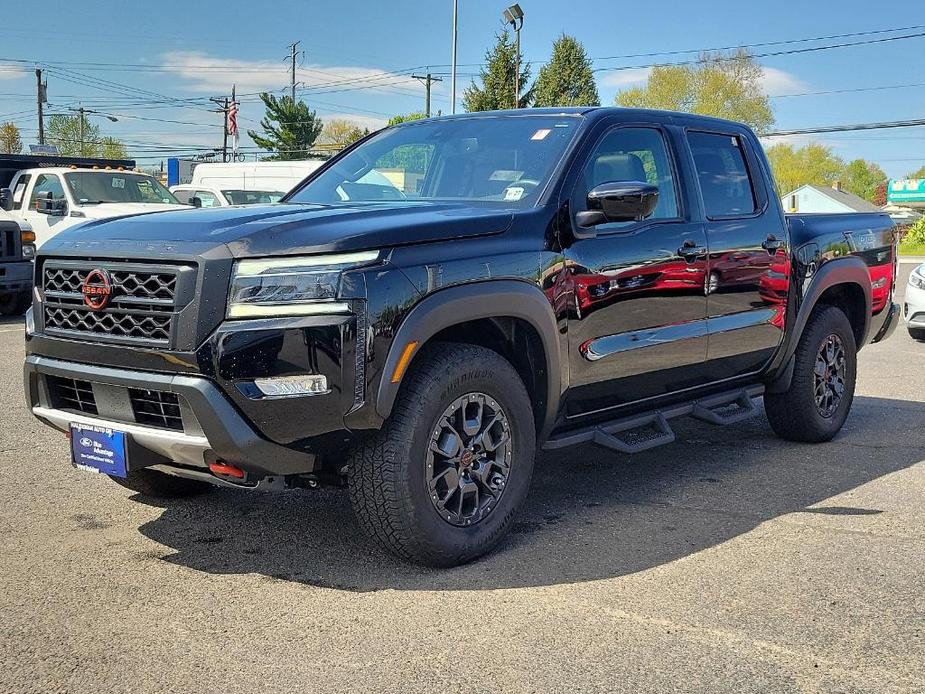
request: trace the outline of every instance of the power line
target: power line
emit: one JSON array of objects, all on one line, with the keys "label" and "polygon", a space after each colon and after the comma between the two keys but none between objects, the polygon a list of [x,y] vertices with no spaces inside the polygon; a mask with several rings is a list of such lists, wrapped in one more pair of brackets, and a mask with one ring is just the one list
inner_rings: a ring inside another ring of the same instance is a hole
[{"label": "power line", "polygon": [[762,134],[762,138],[798,135],[829,133],[884,129],[925,126],[925,119],[911,119],[913,120],[891,121],[848,125],[826,126],[811,128],[787,130],[774,131]]}]

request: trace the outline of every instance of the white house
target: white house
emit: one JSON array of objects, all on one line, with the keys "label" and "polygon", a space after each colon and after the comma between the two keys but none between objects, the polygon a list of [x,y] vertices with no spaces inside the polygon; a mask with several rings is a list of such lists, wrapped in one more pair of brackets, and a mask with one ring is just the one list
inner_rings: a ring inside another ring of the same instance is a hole
[{"label": "white house", "polygon": [[809,184],[804,185],[785,195],[781,199],[784,210],[789,213],[842,213],[865,212],[880,212],[881,208],[853,194],[843,190],[840,183],[836,182],[832,187],[827,187]]}]

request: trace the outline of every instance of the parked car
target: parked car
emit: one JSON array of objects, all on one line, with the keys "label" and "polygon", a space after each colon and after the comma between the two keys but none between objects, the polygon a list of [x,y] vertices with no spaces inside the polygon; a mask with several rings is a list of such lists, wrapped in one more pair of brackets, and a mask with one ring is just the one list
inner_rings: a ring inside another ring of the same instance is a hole
[{"label": "parked car", "polygon": [[[760,395],[774,431],[786,439],[817,443],[836,436],[852,408],[859,348],[889,336],[899,319],[892,295],[881,309],[873,310],[869,263],[897,265],[891,219],[883,214],[784,216],[759,140],[747,126],[703,116],[621,108],[566,108],[469,114],[416,121],[385,129],[332,159],[276,205],[174,212],[87,222],[78,233],[63,233],[38,250],[37,290],[26,348],[25,375],[27,404],[40,421],[70,434],[72,461],[145,495],[184,496],[220,486],[244,490],[346,485],[361,528],[401,558],[436,566],[458,565],[491,550],[510,529],[529,489],[536,449],[557,450],[583,442],[628,454],[675,440],[669,420],[686,414],[720,426],[752,416]],[[735,279],[735,291],[710,293],[710,261],[739,252],[769,259]],[[579,275],[626,293],[584,312],[575,285]],[[844,242],[853,233],[863,236],[863,249]],[[638,268],[659,268],[651,279]]]},{"label": "parked car", "polygon": [[129,171],[59,167],[23,169],[14,176],[11,184],[13,211],[29,223],[36,235],[36,243],[39,248],[53,236],[68,228],[89,220],[100,219],[150,212],[181,209],[183,205],[155,178],[146,174]]},{"label": "parked car", "polygon": [[213,187],[182,184],[170,187],[170,191],[179,202],[205,208],[235,205],[249,205],[275,203],[284,197],[286,191],[268,190],[222,189]]},{"label": "parked car", "polygon": [[911,272],[906,290],[904,304],[904,314],[909,334],[915,340],[925,340],[925,264],[918,266]]},{"label": "parked car", "polygon": [[35,236],[30,226],[22,219],[15,216],[8,211],[13,205],[9,189],[3,189],[0,193],[0,315],[6,316],[23,314],[31,302],[33,282],[33,260],[35,253]]}]

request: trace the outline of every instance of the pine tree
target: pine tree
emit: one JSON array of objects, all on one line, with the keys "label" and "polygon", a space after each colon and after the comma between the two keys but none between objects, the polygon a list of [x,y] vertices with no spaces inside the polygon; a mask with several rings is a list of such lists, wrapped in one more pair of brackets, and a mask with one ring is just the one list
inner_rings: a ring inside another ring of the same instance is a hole
[{"label": "pine tree", "polygon": [[[473,81],[463,94],[463,107],[469,112],[508,109],[514,107],[515,103],[514,87],[517,61],[516,45],[509,32],[505,29],[498,34],[495,46],[486,52],[485,64],[480,73],[481,87]],[[530,79],[530,66],[524,63],[520,54],[520,94],[517,100],[517,108],[529,107],[533,94],[533,88],[526,89]]]},{"label": "pine tree", "polygon": [[551,60],[541,68],[534,89],[534,106],[562,107],[567,106],[600,106],[600,100],[589,59],[581,43],[573,37],[564,34],[554,43]]},{"label": "pine tree", "polygon": [[294,102],[290,96],[277,97],[265,91],[260,97],[266,108],[266,113],[261,122],[264,134],[259,134],[252,130],[248,130],[248,134],[259,147],[274,154],[269,159],[282,160],[305,159],[321,132],[323,124],[316,112],[312,110],[302,101]]}]

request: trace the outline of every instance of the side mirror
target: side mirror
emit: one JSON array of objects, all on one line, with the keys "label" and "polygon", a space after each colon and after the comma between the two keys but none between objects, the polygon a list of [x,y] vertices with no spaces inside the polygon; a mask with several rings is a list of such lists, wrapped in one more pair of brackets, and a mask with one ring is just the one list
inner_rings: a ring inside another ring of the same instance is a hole
[{"label": "side mirror", "polygon": [[52,191],[48,191],[40,194],[36,201],[36,211],[42,214],[53,216],[64,216],[67,209],[67,200],[63,198],[54,199]]},{"label": "side mirror", "polygon": [[12,193],[9,188],[0,188],[0,209],[7,211],[11,211],[13,207],[13,202]]},{"label": "side mirror", "polygon": [[191,205],[195,208],[202,208],[202,200],[197,196],[193,196],[189,201]]},{"label": "side mirror", "polygon": [[588,209],[580,212],[576,216],[578,227],[587,228],[606,223],[615,222],[641,221],[653,213],[658,203],[659,191],[657,186],[642,181],[622,181],[601,183],[589,192],[587,198]]}]

